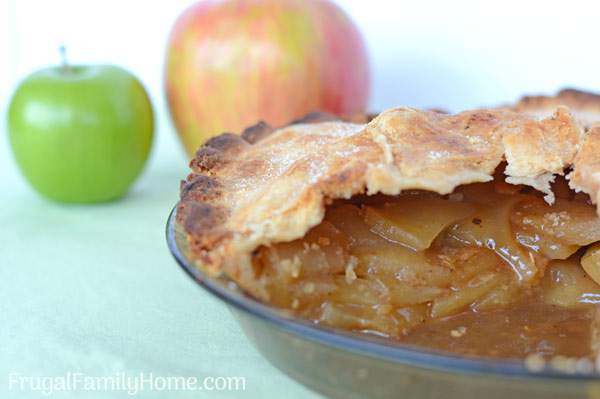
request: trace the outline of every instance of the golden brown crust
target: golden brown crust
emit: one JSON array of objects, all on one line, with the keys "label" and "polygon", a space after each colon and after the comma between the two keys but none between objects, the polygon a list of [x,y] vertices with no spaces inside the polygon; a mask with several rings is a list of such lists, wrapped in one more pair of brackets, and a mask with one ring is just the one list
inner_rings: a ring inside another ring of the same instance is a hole
[{"label": "golden brown crust", "polygon": [[263,121],[261,121],[256,124],[247,128],[243,131],[241,135],[244,140],[251,144],[254,144],[267,136],[275,130],[272,127]]},{"label": "golden brown crust", "polygon": [[[394,195],[406,189],[423,189],[445,194],[462,184],[492,180],[495,169],[506,160],[506,181],[513,184],[526,184],[547,193],[547,200],[553,200],[550,184],[555,176],[572,167],[572,187],[590,194],[596,200],[600,183],[600,164],[595,155],[600,153],[600,128],[593,130],[584,138],[584,127],[566,106],[557,106],[543,119],[531,113],[504,109],[473,110],[454,115],[402,107],[385,111],[367,124],[336,121],[322,115],[302,121],[318,121],[313,124],[301,123],[274,130],[264,124],[248,129],[241,135],[225,134],[209,140],[198,152],[191,165],[193,171],[182,185],[181,201],[178,210],[178,220],[187,230],[192,250],[204,269],[215,274],[224,272],[259,297],[263,295],[251,264],[252,253],[260,246],[299,238],[323,219],[326,203],[337,198],[347,198],[360,193],[382,193]],[[515,108],[539,109],[531,99],[520,102]]]},{"label": "golden brown crust", "polygon": [[600,95],[575,89],[563,89],[555,96],[525,96],[512,108],[516,111],[544,117],[552,113],[559,106],[565,106],[571,109],[573,114],[578,121],[587,129],[594,123],[600,120]]},{"label": "golden brown crust", "polygon": [[589,194],[593,202],[597,204],[600,202],[600,126],[594,126],[588,132],[583,140],[581,147],[573,163],[573,170],[568,176],[570,180],[569,185],[577,191],[581,191]]}]

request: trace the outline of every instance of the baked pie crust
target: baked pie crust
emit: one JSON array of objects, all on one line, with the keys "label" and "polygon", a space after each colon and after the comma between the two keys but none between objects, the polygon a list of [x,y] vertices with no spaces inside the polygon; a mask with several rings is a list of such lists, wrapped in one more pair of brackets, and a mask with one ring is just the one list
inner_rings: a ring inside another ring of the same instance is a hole
[{"label": "baked pie crust", "polygon": [[[356,117],[349,123],[318,113],[277,130],[261,122],[239,134],[225,133],[209,140],[190,163],[192,172],[182,184],[177,217],[187,232],[190,247],[199,267],[213,275],[225,275],[256,298],[293,310],[304,317],[323,324],[399,337],[466,308],[480,305],[485,293],[491,305],[480,310],[515,302],[544,286],[545,303],[555,306],[570,295],[551,291],[566,280],[594,295],[600,294],[594,281],[600,282],[595,246],[582,256],[583,248],[600,240],[600,228],[592,204],[598,203],[600,176],[600,124],[600,96],[567,89],[554,97],[526,97],[514,106],[466,111],[455,115],[404,107],[387,110],[372,119]],[[367,305],[369,315],[361,317],[341,309],[354,304]],[[387,284],[382,275],[391,275],[395,282],[412,281],[398,287]],[[402,262],[418,266],[400,271]],[[404,280],[399,274],[414,276]]]}]

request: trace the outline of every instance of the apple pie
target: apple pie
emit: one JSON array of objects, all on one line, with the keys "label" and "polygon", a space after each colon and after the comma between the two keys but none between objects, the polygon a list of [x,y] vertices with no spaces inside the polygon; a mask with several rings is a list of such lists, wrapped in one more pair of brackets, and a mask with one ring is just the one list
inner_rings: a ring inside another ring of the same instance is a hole
[{"label": "apple pie", "polygon": [[567,89],[554,97],[527,97],[514,106],[466,111],[453,115],[404,107],[388,110],[369,120],[342,121],[318,114],[276,130],[262,122],[239,135],[226,133],[209,140],[190,163],[192,172],[182,184],[177,219],[186,231],[196,265],[212,276],[224,276],[253,297],[317,324],[463,354],[512,358],[532,355],[582,358],[596,353],[597,305],[600,301],[600,221],[595,207],[600,195],[600,124],[600,96]]}]

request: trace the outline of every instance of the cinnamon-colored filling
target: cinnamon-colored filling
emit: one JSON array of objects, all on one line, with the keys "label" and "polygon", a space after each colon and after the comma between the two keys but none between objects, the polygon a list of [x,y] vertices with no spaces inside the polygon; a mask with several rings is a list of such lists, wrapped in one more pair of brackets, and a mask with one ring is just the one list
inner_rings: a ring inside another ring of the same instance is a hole
[{"label": "cinnamon-colored filling", "polygon": [[360,196],[330,204],[323,221],[301,239],[259,248],[254,258],[254,266],[268,294],[269,302],[275,306],[292,310],[298,316],[322,325],[383,336],[402,341],[466,354],[505,357],[523,357],[534,352],[543,355],[586,356],[592,353],[596,303],[600,302],[600,243],[600,220],[588,197],[571,191],[560,177],[553,187],[557,198],[551,207],[539,193],[527,187],[509,185],[500,181],[462,186],[449,195],[444,196],[422,191],[405,192],[397,196]]}]

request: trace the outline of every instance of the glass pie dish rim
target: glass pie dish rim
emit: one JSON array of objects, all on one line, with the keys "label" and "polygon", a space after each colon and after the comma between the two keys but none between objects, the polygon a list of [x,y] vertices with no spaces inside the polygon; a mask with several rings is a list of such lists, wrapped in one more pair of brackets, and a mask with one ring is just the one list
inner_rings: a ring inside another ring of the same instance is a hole
[{"label": "glass pie dish rim", "polygon": [[176,215],[178,204],[175,204],[168,217],[166,227],[166,237],[167,245],[176,262],[186,274],[205,290],[229,306],[233,306],[239,310],[272,326],[302,339],[350,352],[357,355],[366,356],[384,361],[403,364],[407,366],[458,374],[493,375],[506,377],[540,379],[583,380],[591,381],[600,379],[598,371],[591,373],[573,373],[562,371],[546,366],[542,371],[535,371],[526,367],[524,361],[496,359],[474,358],[399,343],[391,343],[385,339],[321,326],[292,316],[283,311],[262,303],[239,290],[226,286],[222,280],[208,276],[187,258],[178,244],[176,236]]}]

